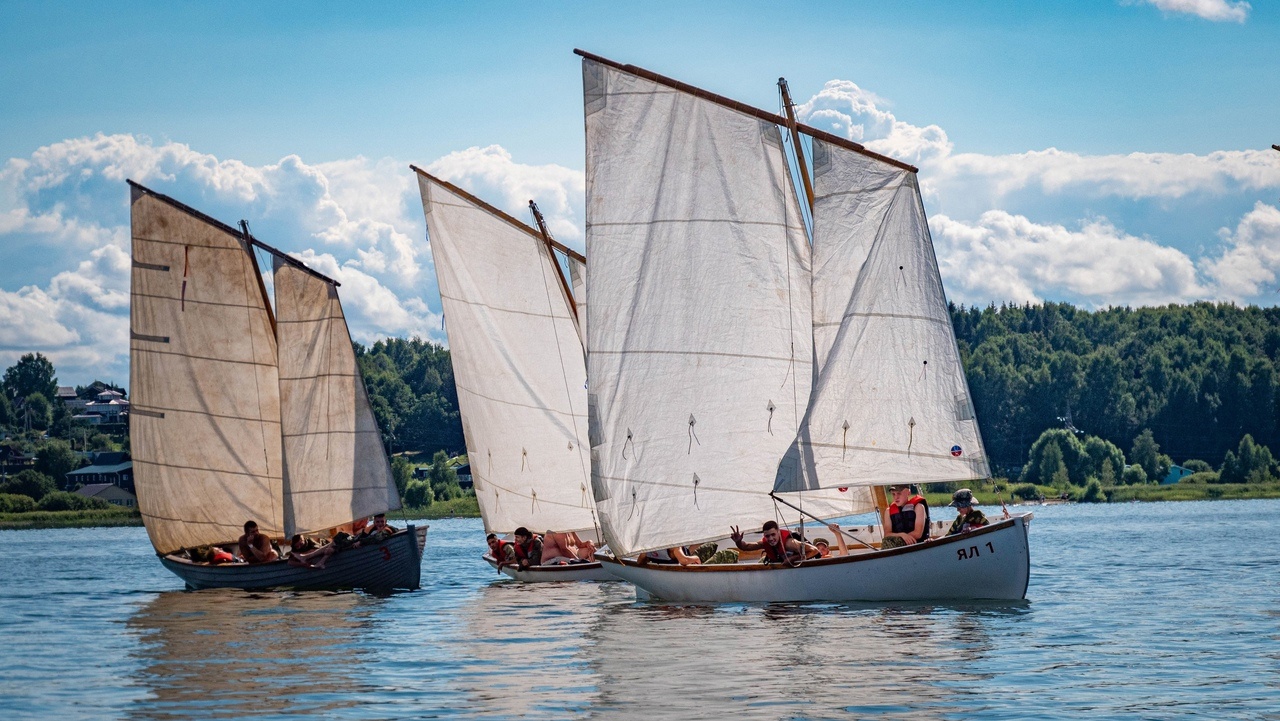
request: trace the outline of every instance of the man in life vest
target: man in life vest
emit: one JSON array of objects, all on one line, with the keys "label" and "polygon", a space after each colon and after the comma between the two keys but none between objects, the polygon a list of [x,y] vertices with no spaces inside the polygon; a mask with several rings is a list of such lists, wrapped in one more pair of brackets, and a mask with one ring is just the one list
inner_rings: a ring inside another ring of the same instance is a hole
[{"label": "man in life vest", "polygon": [[731,527],[731,538],[740,551],[754,551],[759,550],[763,552],[762,561],[768,563],[784,563],[796,565],[806,558],[818,556],[818,548],[803,542],[788,530],[780,529],[776,521],[768,521],[763,524],[761,541],[748,543],[743,541],[743,534],[737,526]]},{"label": "man in life vest", "polygon": [[895,485],[888,488],[892,496],[892,502],[882,513],[882,520],[885,531],[881,548],[886,549],[921,543],[929,538],[929,518],[928,507],[925,499],[916,492],[914,487],[907,485]]},{"label": "man in life vest", "polygon": [[513,543],[498,538],[496,534],[490,533],[486,538],[487,544],[493,557],[497,562],[497,570],[500,571],[506,565],[517,566],[517,560]]},{"label": "man in life vest", "polygon": [[519,527],[514,531],[513,536],[514,541],[513,548],[515,555],[517,569],[526,570],[532,566],[537,566],[542,564],[543,547],[541,539],[524,527]]}]

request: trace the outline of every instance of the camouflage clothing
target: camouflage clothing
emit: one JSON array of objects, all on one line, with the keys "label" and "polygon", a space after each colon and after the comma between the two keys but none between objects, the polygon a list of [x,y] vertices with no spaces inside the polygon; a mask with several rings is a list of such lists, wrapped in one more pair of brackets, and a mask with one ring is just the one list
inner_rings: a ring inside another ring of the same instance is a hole
[{"label": "camouflage clothing", "polygon": [[730,564],[737,563],[739,559],[739,552],[735,549],[724,549],[715,552],[702,562],[707,565],[716,564]]},{"label": "camouflage clothing", "polygon": [[901,538],[896,536],[884,538],[881,545],[881,549],[889,549],[901,547],[906,545],[906,542]]},{"label": "camouflage clothing", "polygon": [[988,525],[989,522],[983,513],[975,508],[970,508],[967,514],[958,515],[951,526],[946,535],[949,536],[968,532],[980,527]]},{"label": "camouflage clothing", "polygon": [[715,555],[718,549],[718,544],[712,542],[708,542],[697,547],[693,554],[697,556],[702,563],[707,563],[709,559]]}]

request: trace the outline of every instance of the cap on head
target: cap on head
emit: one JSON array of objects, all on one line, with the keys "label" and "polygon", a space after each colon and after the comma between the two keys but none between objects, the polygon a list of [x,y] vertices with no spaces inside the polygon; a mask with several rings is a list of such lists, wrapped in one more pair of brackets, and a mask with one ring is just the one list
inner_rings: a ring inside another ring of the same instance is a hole
[{"label": "cap on head", "polygon": [[821,546],[830,547],[830,543],[827,538],[822,537],[814,538],[813,544],[816,546]]},{"label": "cap on head", "polygon": [[953,495],[953,500],[949,505],[956,508],[971,507],[979,505],[974,501],[972,491],[966,488],[957,490]]}]

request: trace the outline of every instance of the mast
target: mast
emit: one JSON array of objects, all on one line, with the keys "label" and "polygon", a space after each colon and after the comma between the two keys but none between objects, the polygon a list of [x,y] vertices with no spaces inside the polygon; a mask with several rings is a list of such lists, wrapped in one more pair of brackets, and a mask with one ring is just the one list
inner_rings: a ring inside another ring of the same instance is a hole
[{"label": "mast", "polygon": [[576,324],[580,323],[576,304],[573,297],[572,292],[560,266],[555,257],[553,241],[547,229],[544,219],[533,199],[529,200],[529,206],[546,246],[562,290]]},{"label": "mast", "polygon": [[248,226],[247,220],[241,219],[240,224],[246,251],[249,255],[263,302],[273,334],[278,335],[277,319],[270,303],[260,267],[253,252],[253,241]]},{"label": "mast", "polygon": [[[648,80],[759,119],[781,126],[788,126],[788,121],[781,116],[725,97],[633,65],[625,65],[580,49],[575,49],[574,53],[582,57],[607,66]],[[817,139],[888,164],[913,173],[918,172],[918,168],[902,161],[871,151],[864,146],[847,139],[802,123],[796,123],[798,131]]]},{"label": "mast", "polygon": [[786,79],[781,76],[778,80],[778,85],[782,95],[783,103],[787,118],[787,126],[790,132],[794,148],[794,152],[805,192],[811,217],[813,212],[814,200],[814,194],[812,184],[807,170],[802,147],[800,143],[800,135],[794,111],[794,106],[789,93],[789,88]]}]

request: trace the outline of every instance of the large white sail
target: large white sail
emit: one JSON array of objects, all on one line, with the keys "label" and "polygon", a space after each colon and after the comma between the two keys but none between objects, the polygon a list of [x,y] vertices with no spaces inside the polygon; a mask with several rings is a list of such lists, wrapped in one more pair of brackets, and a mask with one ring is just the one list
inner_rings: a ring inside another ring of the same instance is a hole
[{"label": "large white sail", "polygon": [[232,229],[132,185],[132,277],[130,331],[131,446],[139,504],[152,544],[162,554],[195,545],[232,541],[241,534],[244,521],[253,520],[269,535],[280,535],[284,527],[281,479],[280,412],[275,337],[256,265],[242,238]]},{"label": "large white sail", "polygon": [[814,139],[814,219],[813,334],[818,366],[816,385],[800,433],[779,468],[776,488],[779,492],[822,488],[970,480],[990,475],[973,410],[928,229],[915,173],[868,156]]},{"label": "large white sail", "polygon": [[587,441],[586,373],[582,345],[554,258],[543,239],[530,230],[421,173],[419,183],[442,301],[468,456],[486,530],[503,534],[523,525],[536,532],[594,529],[595,523],[589,487],[590,462]]},{"label": "large white sail", "polygon": [[[793,439],[811,387],[809,248],[777,125],[587,58],[583,61],[586,116],[587,276],[590,282],[588,333],[593,488],[604,534],[614,552],[621,555],[723,537],[732,525],[755,526],[776,516],[771,491],[778,462]],[[864,509],[862,494],[832,492],[829,499],[805,497],[805,509],[820,515],[843,515]]]},{"label": "large white sail", "polygon": [[284,534],[322,530],[400,507],[400,500],[358,366],[335,284],[276,256],[273,273],[277,318],[284,459]]},{"label": "large white sail", "polygon": [[567,262],[570,273],[570,282],[576,307],[579,332],[585,346],[586,334],[587,304],[586,293],[586,267],[584,263],[573,257],[568,257]]}]

